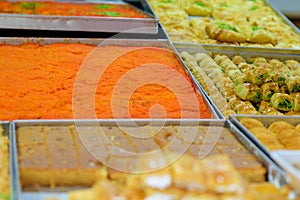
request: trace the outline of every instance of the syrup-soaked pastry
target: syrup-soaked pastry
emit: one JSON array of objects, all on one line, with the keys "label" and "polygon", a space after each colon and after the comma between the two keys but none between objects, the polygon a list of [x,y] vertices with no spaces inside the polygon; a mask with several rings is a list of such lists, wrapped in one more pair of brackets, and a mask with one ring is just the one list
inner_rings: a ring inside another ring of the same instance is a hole
[{"label": "syrup-soaked pastry", "polygon": [[211,5],[209,0],[179,0],[179,3],[182,9],[190,15],[193,16],[207,16],[211,15],[212,11]]},{"label": "syrup-soaked pastry", "polygon": [[265,101],[263,101],[263,100],[259,102],[258,106],[258,110],[261,114],[266,115],[283,115],[283,113],[282,113],[272,106],[269,102]]},{"label": "syrup-soaked pastry", "polygon": [[251,70],[249,70],[245,71],[246,79],[249,82],[256,85],[261,85],[266,82],[270,81],[272,78],[270,74],[270,70],[261,66],[254,68]]},{"label": "syrup-soaked pastry", "polygon": [[277,93],[273,94],[270,100],[270,104],[277,109],[283,111],[290,111],[294,109],[294,101],[292,97],[290,95],[282,93]]},{"label": "syrup-soaked pastry", "polygon": [[262,91],[262,100],[269,101],[273,95],[275,93],[279,93],[280,91],[278,84],[274,82],[266,82],[268,83],[264,83],[261,87]]},{"label": "syrup-soaked pastry", "polygon": [[299,112],[300,112],[300,92],[295,92],[297,93],[292,93],[290,96],[293,98],[294,102],[294,111]]},{"label": "syrup-soaked pastry", "polygon": [[256,128],[257,127],[264,128],[264,127],[263,123],[256,119],[250,118],[244,118],[240,120],[240,123],[248,129]]},{"label": "syrup-soaked pastry", "polygon": [[240,84],[236,86],[235,87],[235,92],[241,99],[250,101],[256,103],[260,101],[262,96],[262,92],[260,88],[256,85],[249,83],[242,83],[244,84]]},{"label": "syrup-soaked pastry", "polygon": [[290,93],[299,92],[300,92],[300,76],[292,76],[287,79],[286,80],[286,84]]},{"label": "syrup-soaked pastry", "polygon": [[209,36],[212,38],[222,42],[226,42],[239,43],[247,41],[246,40],[246,36],[241,33],[233,26],[232,26],[225,22],[215,22],[206,26],[206,30]]},{"label": "syrup-soaked pastry", "polygon": [[281,144],[280,143],[277,138],[275,134],[271,131],[270,131],[264,127],[255,127],[248,130],[258,139],[258,140],[270,150],[272,151],[275,150],[281,150],[286,148]]}]

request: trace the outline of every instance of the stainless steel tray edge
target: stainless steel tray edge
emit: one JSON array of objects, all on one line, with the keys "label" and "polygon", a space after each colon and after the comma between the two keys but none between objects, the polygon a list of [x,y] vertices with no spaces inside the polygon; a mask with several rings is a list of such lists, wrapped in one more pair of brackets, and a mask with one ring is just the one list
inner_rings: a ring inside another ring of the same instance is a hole
[{"label": "stainless steel tray edge", "polygon": [[18,164],[16,164],[18,161],[17,153],[16,148],[16,142],[15,129],[15,125],[12,121],[10,124],[10,164],[12,168],[11,175],[12,180],[11,184],[12,190],[12,200],[18,200],[19,198],[20,192],[20,188],[19,175]]},{"label": "stainless steel tray edge", "polygon": [[179,49],[191,50],[196,51],[200,51],[200,50],[205,52],[208,51],[226,52],[244,54],[253,54],[250,56],[258,55],[269,54],[273,56],[288,55],[290,55],[299,56],[300,52],[300,49],[271,48],[250,47],[232,46],[216,45],[200,44],[190,43],[186,43],[174,42],[174,46]]},{"label": "stainless steel tray edge", "polygon": [[20,126],[24,126],[47,125],[58,125],[58,124],[63,126],[72,125],[76,124],[85,126],[98,125],[107,125],[105,126],[113,125],[117,125],[132,126],[133,122],[140,126],[147,125],[150,123],[155,126],[156,125],[192,125],[214,125],[219,126],[224,124],[226,120],[218,119],[172,119],[166,118],[168,119],[75,119],[53,120],[15,120],[13,121],[14,127],[12,127],[16,129]]},{"label": "stainless steel tray edge", "polygon": [[166,47],[170,48],[170,42],[166,39],[121,39],[116,37],[108,38],[56,38],[34,37],[0,37],[0,44],[15,45],[20,45],[24,43],[35,43],[40,45],[44,45],[56,43],[77,44],[84,44],[91,45],[95,46],[100,45],[103,43],[105,45],[116,45],[120,46],[127,45],[140,46],[151,45],[155,45],[159,47]]},{"label": "stainless steel tray edge", "polygon": [[149,0],[140,0],[141,3],[143,8],[145,11],[150,13],[155,16],[155,14],[153,10],[148,1]]}]

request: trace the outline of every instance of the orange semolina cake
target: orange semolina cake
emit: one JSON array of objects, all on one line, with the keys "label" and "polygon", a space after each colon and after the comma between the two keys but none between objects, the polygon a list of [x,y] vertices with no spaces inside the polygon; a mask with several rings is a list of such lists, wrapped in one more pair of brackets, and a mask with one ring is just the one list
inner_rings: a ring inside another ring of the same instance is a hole
[{"label": "orange semolina cake", "polygon": [[128,5],[124,4],[113,4],[99,3],[95,4],[89,3],[56,2],[46,1],[32,1],[18,2],[0,1],[0,13],[13,14],[45,15],[68,16],[93,16],[116,17],[139,18],[146,18],[147,16],[141,12]]},{"label": "orange semolina cake", "polygon": [[[142,47],[102,46],[96,48],[99,54],[105,53],[110,57],[118,56],[123,52],[127,52],[118,57],[108,65],[103,64],[101,59],[93,63],[93,58],[87,57],[95,50],[94,46],[79,44],[61,44],[41,45],[28,43],[19,46],[7,45],[0,45],[0,79],[1,83],[0,90],[1,95],[7,97],[0,100],[0,119],[4,120],[23,119],[62,119],[74,117],[74,102],[87,101],[84,99],[89,99],[89,102],[83,102],[84,106],[80,107],[80,118],[126,118],[130,117],[139,118],[149,118],[149,111],[154,106],[158,104],[165,108],[165,113],[161,113],[154,110],[155,118],[178,118],[182,117],[189,118],[210,118],[211,115],[207,106],[202,97],[195,89],[190,78],[184,72],[179,61],[174,53],[164,48]],[[126,93],[126,89],[130,88],[143,80],[143,76],[133,77],[129,77],[129,81],[126,81],[124,94],[113,96],[115,89],[120,85],[119,83],[126,74],[142,65],[153,64],[157,65],[158,72],[145,72],[144,75],[151,74],[159,77],[158,81],[171,81],[170,83],[180,87],[173,90],[169,86],[162,85],[153,81],[140,85],[132,91]],[[83,66],[87,68],[83,69],[89,71],[90,75],[79,80],[90,90],[92,90],[93,99],[87,97],[90,93],[84,94],[84,91],[74,97],[74,86],[79,70]],[[129,116],[121,112],[116,116],[112,114],[112,106],[116,101],[116,106],[122,108],[119,104],[125,101],[128,103]],[[185,107],[187,99],[182,100],[177,97],[182,96],[191,96],[195,96],[197,105],[193,107],[189,106]],[[179,85],[169,71],[175,70],[176,74],[181,78],[182,82],[187,82],[188,84]],[[101,77],[93,77],[93,70],[99,71],[101,67],[105,69]],[[89,86],[90,80],[96,78],[96,82]],[[91,108],[95,115],[88,114]],[[82,64],[88,60],[88,66]],[[196,111],[198,106],[199,112]]]}]

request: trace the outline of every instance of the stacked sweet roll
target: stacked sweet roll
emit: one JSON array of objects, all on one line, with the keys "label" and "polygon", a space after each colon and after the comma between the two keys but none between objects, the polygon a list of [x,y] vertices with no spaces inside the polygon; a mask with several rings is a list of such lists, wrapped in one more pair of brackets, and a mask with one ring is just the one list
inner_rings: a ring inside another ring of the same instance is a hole
[{"label": "stacked sweet roll", "polygon": [[[263,57],[252,57],[246,60],[241,56],[237,55],[232,57],[220,54],[213,54],[211,59],[210,55],[203,53],[197,53],[193,55],[187,52],[181,52],[181,55],[187,65],[203,87],[215,102],[218,107],[225,116],[236,113],[241,114],[253,114],[276,115],[299,115],[300,89],[300,64],[295,60],[285,60],[281,61],[277,59],[267,59]],[[221,95],[216,95],[217,92]],[[222,97],[220,101],[219,97]]]}]

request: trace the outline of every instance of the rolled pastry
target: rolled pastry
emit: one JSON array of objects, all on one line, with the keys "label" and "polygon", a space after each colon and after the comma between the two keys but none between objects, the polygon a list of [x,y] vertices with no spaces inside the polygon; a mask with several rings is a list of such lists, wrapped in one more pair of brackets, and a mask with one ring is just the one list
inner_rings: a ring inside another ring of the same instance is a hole
[{"label": "rolled pastry", "polygon": [[290,93],[299,92],[300,92],[300,76],[291,76],[293,77],[288,77],[290,78],[286,79],[286,84]]},{"label": "rolled pastry", "polygon": [[244,84],[240,84],[235,87],[235,92],[240,98],[244,100],[248,100],[255,103],[259,102],[261,100],[261,96],[262,92],[260,88],[256,85],[249,83],[242,83]]},{"label": "rolled pastry", "polygon": [[290,111],[294,109],[294,101],[292,97],[290,95],[282,93],[276,93],[271,97],[270,102],[272,106],[279,110],[286,111]]},{"label": "rolled pastry", "polygon": [[265,83],[261,86],[262,92],[262,99],[266,101],[269,101],[273,95],[274,93],[278,93],[280,92],[278,84],[273,82],[267,82],[269,83]]},{"label": "rolled pastry", "polygon": [[291,96],[293,98],[294,102],[294,111],[299,112],[300,112],[300,92],[296,92],[298,93],[292,93]]}]

